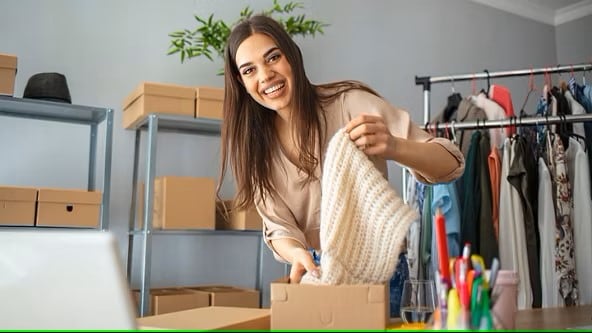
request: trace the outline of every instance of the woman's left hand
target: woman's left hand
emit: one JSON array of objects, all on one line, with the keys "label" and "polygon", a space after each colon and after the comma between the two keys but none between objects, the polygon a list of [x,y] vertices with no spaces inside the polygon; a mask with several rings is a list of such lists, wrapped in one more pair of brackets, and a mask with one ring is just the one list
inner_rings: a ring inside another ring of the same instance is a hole
[{"label": "woman's left hand", "polygon": [[360,149],[367,155],[377,155],[385,158],[391,155],[395,145],[395,139],[389,130],[381,116],[364,114],[353,119],[346,125],[345,129],[351,139],[356,145]]}]

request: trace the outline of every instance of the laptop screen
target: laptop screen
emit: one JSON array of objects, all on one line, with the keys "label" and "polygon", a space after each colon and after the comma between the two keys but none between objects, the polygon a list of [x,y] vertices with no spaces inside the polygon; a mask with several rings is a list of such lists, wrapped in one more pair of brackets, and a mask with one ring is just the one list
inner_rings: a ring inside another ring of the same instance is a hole
[{"label": "laptop screen", "polygon": [[115,239],[111,233],[93,230],[73,230],[16,229],[0,231],[0,327],[4,329],[136,329],[135,312],[127,282]]}]

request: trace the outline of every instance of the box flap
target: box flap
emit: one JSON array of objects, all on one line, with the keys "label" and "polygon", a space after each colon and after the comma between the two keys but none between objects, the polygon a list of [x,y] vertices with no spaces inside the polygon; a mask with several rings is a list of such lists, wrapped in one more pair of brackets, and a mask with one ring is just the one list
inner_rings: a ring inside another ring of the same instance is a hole
[{"label": "box flap", "polygon": [[20,187],[12,186],[0,186],[0,201],[24,201],[33,202],[37,200],[37,189],[35,188]]},{"label": "box flap", "polygon": [[6,54],[0,53],[0,68],[17,68],[17,57],[14,55],[10,54]]},{"label": "box flap", "polygon": [[206,330],[225,329],[246,330],[269,330],[270,326],[270,309],[210,306],[160,315],[138,318],[137,322],[140,327],[145,327],[169,329]]},{"label": "box flap", "polygon": [[196,94],[195,88],[191,87],[173,84],[166,83],[150,82],[146,81],[141,83],[124,99],[123,106],[124,111],[136,100],[143,94],[150,95],[172,97],[184,99],[194,99]]},{"label": "box flap", "polygon": [[196,98],[199,99],[206,99],[223,100],[224,96],[224,89],[222,88],[211,87],[203,86],[199,86],[201,87],[196,87]]},{"label": "box flap", "polygon": [[288,294],[287,289],[286,289],[288,284],[284,283],[271,283],[270,288],[270,296],[271,302],[286,302],[288,299]]},{"label": "box flap", "polygon": [[86,191],[82,190],[62,189],[43,188],[39,190],[38,201],[41,202],[66,203],[77,204],[100,204],[102,200],[102,193],[99,191]]}]

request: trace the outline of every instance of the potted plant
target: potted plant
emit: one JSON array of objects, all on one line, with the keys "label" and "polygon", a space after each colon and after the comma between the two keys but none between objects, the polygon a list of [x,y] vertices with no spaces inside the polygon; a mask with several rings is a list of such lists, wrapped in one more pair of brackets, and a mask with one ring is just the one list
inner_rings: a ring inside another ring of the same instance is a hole
[{"label": "potted plant", "polygon": [[[213,13],[207,18],[194,15],[197,25],[194,29],[185,29],[172,32],[168,35],[171,37],[169,50],[166,54],[171,55],[179,53],[181,62],[182,63],[187,59],[204,56],[214,62],[214,56],[223,58],[226,41],[230,33],[232,26],[239,21],[252,15],[253,11],[247,6],[241,11],[238,19],[231,24],[219,19],[214,19]],[[305,14],[295,14],[294,11],[298,9],[304,8],[301,2],[289,2],[283,6],[279,4],[278,0],[273,0],[273,6],[269,9],[262,12],[272,17],[280,22],[291,36],[295,36],[299,35],[304,36],[311,35],[314,37],[317,33],[324,34],[323,28],[328,25],[318,20],[306,18]]]}]

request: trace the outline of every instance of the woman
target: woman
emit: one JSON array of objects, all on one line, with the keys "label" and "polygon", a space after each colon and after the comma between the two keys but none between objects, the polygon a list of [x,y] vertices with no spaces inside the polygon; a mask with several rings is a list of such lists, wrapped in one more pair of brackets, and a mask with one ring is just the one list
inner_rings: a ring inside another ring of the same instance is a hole
[{"label": "woman", "polygon": [[329,140],[336,131],[344,127],[355,145],[364,151],[383,174],[387,178],[386,159],[392,160],[411,169],[415,176],[427,183],[448,182],[460,176],[464,169],[464,159],[459,150],[448,140],[432,137],[412,123],[407,113],[390,105],[373,90],[358,81],[344,81],[314,86],[306,76],[300,49],[279,23],[269,17],[260,15],[244,20],[234,27],[229,37],[225,54],[225,85],[224,118],[222,129],[222,161],[221,180],[225,176],[227,163],[231,167],[237,184],[236,205],[241,208],[255,205],[263,219],[264,239],[276,258],[291,264],[290,280],[297,283],[306,271],[315,276],[320,275],[309,249],[319,250],[320,183],[323,154]]}]

